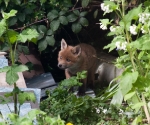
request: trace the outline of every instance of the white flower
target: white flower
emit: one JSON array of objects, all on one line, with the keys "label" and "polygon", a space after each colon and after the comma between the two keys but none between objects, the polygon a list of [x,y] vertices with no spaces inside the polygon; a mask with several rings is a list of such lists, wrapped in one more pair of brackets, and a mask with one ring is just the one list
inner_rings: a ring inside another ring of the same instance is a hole
[{"label": "white flower", "polygon": [[107,26],[101,23],[100,24],[100,28],[103,30],[107,30]]},{"label": "white flower", "polygon": [[146,27],[147,26],[143,26],[142,25],[141,30],[143,34],[148,33],[148,31]]},{"label": "white flower", "polygon": [[124,42],[117,41],[115,45],[116,45],[117,50],[126,50],[127,41],[126,43],[126,41]]},{"label": "white flower", "polygon": [[131,34],[136,35],[137,35],[137,30],[136,32],[137,28],[137,27],[134,23],[131,27],[130,25],[130,30]]},{"label": "white flower", "polygon": [[103,110],[104,115],[107,111],[107,109],[103,109]]},{"label": "white flower", "polygon": [[115,32],[121,27],[119,26],[111,26],[110,29],[111,32]]},{"label": "white flower", "polygon": [[96,108],[96,113],[100,114],[98,113],[100,113],[100,109],[98,108]]},{"label": "white flower", "polygon": [[105,3],[103,3],[100,5],[102,10],[106,13],[108,13],[112,12],[112,8],[111,10],[109,5],[105,5]]},{"label": "white flower", "polygon": [[137,15],[139,16],[139,22],[143,23],[143,24],[147,23],[150,19],[149,20],[150,16],[150,13],[141,13]]}]

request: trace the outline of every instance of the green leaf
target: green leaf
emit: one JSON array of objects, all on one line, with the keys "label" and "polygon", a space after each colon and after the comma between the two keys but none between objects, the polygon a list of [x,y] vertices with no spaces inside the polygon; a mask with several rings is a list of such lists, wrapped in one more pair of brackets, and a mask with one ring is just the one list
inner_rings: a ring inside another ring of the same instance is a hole
[{"label": "green leaf", "polygon": [[47,45],[47,41],[44,39],[45,40],[40,40],[38,44],[38,47],[39,51],[42,51],[46,49]]},{"label": "green leaf", "polygon": [[28,68],[30,73],[31,70],[34,70],[34,66],[33,63],[29,62],[25,63],[25,64]]},{"label": "green leaf", "polygon": [[23,52],[26,56],[27,55],[30,53],[29,50],[28,46],[20,45],[17,46],[19,52]]},{"label": "green leaf", "polygon": [[53,36],[46,36],[46,40],[48,44],[48,45],[53,46],[54,46],[55,42],[55,40]]},{"label": "green leaf", "polygon": [[2,68],[0,68],[0,74],[2,72],[6,72],[10,70],[12,68],[10,66],[6,66]]},{"label": "green leaf", "polygon": [[132,47],[140,50],[150,50],[150,46],[149,48],[150,44],[150,35],[149,34],[145,34],[147,35],[144,35],[135,41],[129,44],[132,46]]},{"label": "green leaf", "polygon": [[18,96],[18,100],[21,106],[24,102],[28,101],[35,102],[36,100],[34,93],[30,92],[21,92],[23,93],[19,93]]},{"label": "green leaf", "polygon": [[19,13],[18,15],[18,19],[22,22],[26,21],[25,20],[25,14],[23,13]]},{"label": "green leaf", "polygon": [[74,22],[78,19],[78,15],[77,17],[76,15],[72,13],[73,14],[68,15],[67,18],[69,22]]},{"label": "green leaf", "polygon": [[79,33],[80,32],[82,28],[81,24],[77,23],[73,23],[72,26],[72,31],[75,33]]},{"label": "green leaf", "polygon": [[94,12],[93,16],[95,17],[93,18],[96,18],[98,14],[98,10],[97,8]]},{"label": "green leaf", "polygon": [[54,33],[50,28],[47,32],[47,35],[54,35]]},{"label": "green leaf", "polygon": [[80,13],[80,17],[82,17],[86,16],[88,12],[86,11],[84,11]]},{"label": "green leaf", "polygon": [[120,89],[118,89],[116,93],[114,95],[111,101],[111,105],[112,104],[118,107],[122,104],[123,98],[123,97],[122,93]]},{"label": "green leaf", "polygon": [[37,38],[39,34],[38,33],[35,29],[26,29],[22,31],[18,36],[18,41],[23,42],[21,43],[25,43],[27,40],[30,41],[34,38]]},{"label": "green leaf", "polygon": [[58,17],[59,15],[57,10],[51,10],[53,11],[49,12],[47,16],[50,21],[52,21]]},{"label": "green leaf", "polygon": [[124,72],[120,79],[119,84],[120,89],[122,93],[122,95],[124,95],[128,93],[132,88],[132,84],[135,83],[138,77],[138,72]]},{"label": "green leaf", "polygon": [[6,19],[7,19],[16,15],[17,11],[16,10],[12,10],[8,13],[6,13],[2,11],[1,10],[3,18]]},{"label": "green leaf", "polygon": [[126,101],[135,95],[137,93],[134,91],[132,92],[131,92],[127,94],[124,96],[124,100]]},{"label": "green leaf", "polygon": [[47,0],[40,0],[41,5],[45,3]]},{"label": "green leaf", "polygon": [[7,25],[11,26],[15,25],[17,22],[18,18],[16,17],[11,17],[9,20],[9,24]]},{"label": "green leaf", "polygon": [[6,7],[7,7],[9,2],[11,1],[9,0],[4,0]]},{"label": "green leaf", "polygon": [[46,26],[42,25],[39,25],[38,28],[38,32],[41,33],[45,34],[47,31],[47,30]]},{"label": "green leaf", "polygon": [[27,71],[28,69],[29,68],[25,65],[16,65],[12,66],[12,68],[13,72],[17,72],[15,73],[20,72]]},{"label": "green leaf", "polygon": [[127,12],[129,13],[127,14],[123,17],[123,22],[124,20],[127,25],[127,22],[129,22],[134,19],[135,20],[137,20],[139,18],[138,15],[138,14],[142,12],[142,4],[138,6],[139,7],[134,8]]},{"label": "green leaf", "polygon": [[74,10],[73,13],[77,16],[81,15],[80,14],[79,10]]},{"label": "green leaf", "polygon": [[50,24],[51,29],[54,31],[55,31],[59,28],[60,24],[60,21],[58,20],[53,20]]},{"label": "green leaf", "polygon": [[91,0],[82,0],[82,3],[81,4],[83,8],[87,7],[90,1]]},{"label": "green leaf", "polygon": [[18,74],[12,70],[14,69],[12,68],[6,72],[6,82],[10,85],[15,84],[13,83],[17,83],[16,82],[19,78]]},{"label": "green leaf", "polygon": [[13,44],[17,41],[18,32],[17,32],[13,30],[8,30],[7,32],[8,38],[10,43]]},{"label": "green leaf", "polygon": [[86,18],[82,17],[81,17],[79,21],[81,25],[86,27],[87,26],[89,25],[88,20]]},{"label": "green leaf", "polygon": [[66,14],[68,12],[64,10],[63,10],[59,12],[60,17],[61,16]]},{"label": "green leaf", "polygon": [[137,116],[134,120],[131,125],[138,125],[141,121],[142,123],[142,119],[141,116]]},{"label": "green leaf", "polygon": [[67,17],[63,16],[60,16],[59,19],[60,23],[64,25],[67,25],[68,23]]},{"label": "green leaf", "polygon": [[140,102],[138,103],[137,103],[130,107],[133,109],[140,108],[146,104],[144,102]]},{"label": "green leaf", "polygon": [[3,18],[0,22],[0,29],[1,27],[0,32],[0,36],[4,35],[3,34],[6,30],[6,20],[4,19]]}]

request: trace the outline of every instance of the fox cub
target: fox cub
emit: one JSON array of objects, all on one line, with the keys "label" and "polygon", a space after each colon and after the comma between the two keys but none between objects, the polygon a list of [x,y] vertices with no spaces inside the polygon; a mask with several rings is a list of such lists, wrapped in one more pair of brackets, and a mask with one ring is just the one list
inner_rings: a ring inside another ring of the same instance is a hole
[{"label": "fox cub", "polygon": [[96,50],[90,45],[82,43],[76,46],[71,46],[67,45],[67,44],[64,39],[62,39],[61,44],[61,49],[58,56],[58,66],[60,69],[64,69],[65,71],[66,78],[70,78],[71,76],[76,75],[77,72],[82,72],[80,71],[86,70],[87,72],[87,78],[86,78],[80,81],[83,83],[82,86],[79,87],[78,95],[84,95],[86,90],[87,85],[92,84],[90,85],[94,86],[94,79],[95,73],[97,66],[97,59],[93,56],[96,56]]}]

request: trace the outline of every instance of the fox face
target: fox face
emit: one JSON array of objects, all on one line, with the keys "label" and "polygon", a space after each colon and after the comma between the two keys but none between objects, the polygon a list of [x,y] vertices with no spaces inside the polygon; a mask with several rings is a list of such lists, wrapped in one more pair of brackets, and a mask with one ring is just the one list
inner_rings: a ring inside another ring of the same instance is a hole
[{"label": "fox face", "polygon": [[72,69],[76,68],[77,64],[80,60],[81,48],[80,46],[74,46],[76,47],[70,46],[68,46],[64,40],[65,39],[62,39],[61,44],[61,49],[58,55],[58,67],[61,69]]}]

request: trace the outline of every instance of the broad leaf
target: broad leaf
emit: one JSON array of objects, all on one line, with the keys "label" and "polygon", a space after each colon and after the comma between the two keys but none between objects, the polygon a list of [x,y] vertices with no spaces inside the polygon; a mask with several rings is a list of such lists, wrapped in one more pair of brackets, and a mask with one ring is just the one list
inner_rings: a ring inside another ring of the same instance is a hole
[{"label": "broad leaf", "polygon": [[18,18],[16,17],[11,17],[9,20],[9,21],[8,25],[11,26],[15,25],[17,22]]},{"label": "broad leaf", "polygon": [[83,17],[81,17],[79,21],[81,25],[86,27],[87,25],[88,27],[89,23],[87,19]]},{"label": "broad leaf", "polygon": [[19,52],[21,52],[22,54],[22,52],[26,55],[27,55],[29,54],[29,50],[28,46],[20,45],[17,46]]},{"label": "broad leaf", "polygon": [[8,38],[10,43],[13,44],[17,41],[18,32],[17,32],[13,30],[8,30],[7,32]]},{"label": "broad leaf", "polygon": [[38,28],[38,32],[41,33],[45,34],[47,31],[47,30],[46,26],[42,25],[39,25]]},{"label": "broad leaf", "polygon": [[134,91],[132,92],[131,92],[127,94],[124,96],[124,100],[126,101],[135,95],[137,93]]},{"label": "broad leaf", "polygon": [[11,1],[9,0],[4,0],[6,7],[7,7],[9,2]]},{"label": "broad leaf", "polygon": [[39,34],[38,33],[35,29],[25,29],[27,30],[23,30],[22,33],[21,32],[18,36],[18,41],[25,43],[27,40],[30,41],[34,38],[37,38]]},{"label": "broad leaf", "polygon": [[53,20],[50,24],[51,29],[54,31],[55,31],[59,28],[60,24],[60,21],[58,20]]},{"label": "broad leaf", "polygon": [[7,19],[16,15],[17,11],[16,10],[12,10],[8,13],[6,13],[2,11],[2,15],[4,19]]},{"label": "broad leaf", "polygon": [[4,19],[3,18],[0,22],[0,29],[1,27],[0,32],[0,36],[4,35],[3,34],[6,30],[6,20]]},{"label": "broad leaf", "polygon": [[72,13],[73,14],[68,15],[67,18],[69,22],[74,22],[78,19],[78,15],[77,17],[76,15]]},{"label": "broad leaf", "polygon": [[94,12],[93,17],[96,18],[98,14],[98,10],[97,8]]},{"label": "broad leaf", "polygon": [[68,21],[66,17],[64,16],[60,16],[59,19],[60,23],[64,25],[67,25],[68,23]]},{"label": "broad leaf", "polygon": [[38,47],[39,51],[42,51],[46,49],[47,45],[47,41],[44,39],[45,40],[40,40],[38,44]]},{"label": "broad leaf", "polygon": [[56,10],[51,10],[53,11],[49,12],[47,16],[50,21],[52,21],[58,17],[58,11]]},{"label": "broad leaf", "polygon": [[47,35],[54,35],[54,33],[50,28],[47,32]]},{"label": "broad leaf", "polygon": [[118,107],[120,106],[123,100],[123,96],[121,90],[119,88],[116,93],[114,95],[111,101],[111,105],[112,104]]},{"label": "broad leaf", "polygon": [[90,0],[82,0],[82,4],[81,2],[83,8],[86,7],[87,7],[88,3],[89,5]]},{"label": "broad leaf", "polygon": [[74,10],[73,13],[77,16],[81,15],[80,14],[79,10]]},{"label": "broad leaf", "polygon": [[41,5],[47,1],[48,0],[40,0]]},{"label": "broad leaf", "polygon": [[25,14],[23,13],[19,13],[18,17],[21,22],[24,22],[25,20]]},{"label": "broad leaf", "polygon": [[80,32],[82,28],[81,24],[77,23],[73,23],[72,26],[72,31],[75,33],[79,33]]},{"label": "broad leaf", "polygon": [[128,93],[132,88],[132,84],[135,83],[138,77],[138,72],[124,72],[120,79],[119,84],[120,89],[122,93],[122,95],[124,95]]},{"label": "broad leaf", "polygon": [[60,17],[61,16],[67,13],[67,11],[63,10],[59,12]]},{"label": "broad leaf", "polygon": [[80,13],[80,17],[82,17],[86,16],[88,12],[86,11],[84,11]]},{"label": "broad leaf", "polygon": [[53,46],[54,46],[55,42],[55,40],[53,36],[46,36],[46,40],[48,44],[48,45]]},{"label": "broad leaf", "polygon": [[12,68],[10,66],[6,66],[2,68],[0,68],[0,74],[2,72],[6,72],[10,70]]},{"label": "broad leaf", "polygon": [[15,83],[16,83],[16,82],[19,78],[18,74],[15,72],[14,72],[12,68],[10,70],[6,72],[6,82],[10,85],[11,85]]},{"label": "broad leaf", "polygon": [[27,71],[28,69],[29,68],[25,65],[16,65],[12,66],[12,68],[13,72],[17,72],[15,73],[20,72]]}]

